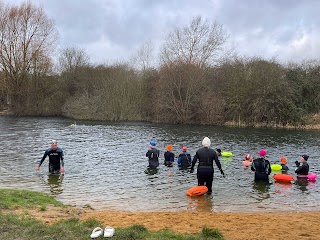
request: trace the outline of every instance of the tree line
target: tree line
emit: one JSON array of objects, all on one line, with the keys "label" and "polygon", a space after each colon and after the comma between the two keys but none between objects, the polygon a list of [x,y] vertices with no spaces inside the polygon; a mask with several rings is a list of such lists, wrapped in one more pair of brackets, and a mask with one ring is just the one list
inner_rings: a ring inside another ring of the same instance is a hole
[{"label": "tree line", "polygon": [[[275,59],[266,59],[255,57],[239,57],[234,48],[228,48],[229,35],[221,23],[207,21],[201,17],[195,17],[188,25],[176,28],[166,36],[164,43],[159,50],[159,57],[154,56],[155,50],[151,42],[144,43],[130,60],[109,64],[93,65],[85,50],[74,46],[60,49],[58,63],[53,63],[52,53],[57,44],[58,34],[52,19],[48,18],[42,8],[27,2],[18,5],[5,5],[0,3],[0,109],[9,108],[16,115],[41,116],[63,116],[79,119],[122,121],[147,121],[167,123],[220,125],[224,124],[241,125],[260,125],[273,126],[294,125],[299,126],[307,123],[320,112],[320,62],[317,60],[283,64]],[[156,59],[159,63],[153,64]]]}]

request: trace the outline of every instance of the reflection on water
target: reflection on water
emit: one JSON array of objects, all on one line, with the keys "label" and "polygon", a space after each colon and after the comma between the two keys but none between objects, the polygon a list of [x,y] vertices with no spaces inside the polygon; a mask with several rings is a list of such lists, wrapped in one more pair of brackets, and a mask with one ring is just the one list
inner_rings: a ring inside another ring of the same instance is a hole
[{"label": "reflection on water", "polygon": [[[288,160],[289,174],[294,175],[295,162],[301,154],[309,153],[310,171],[320,175],[320,131],[306,131],[233,128],[200,126],[187,126],[134,123],[112,123],[79,121],[75,124],[72,120],[52,118],[28,118],[0,117],[0,134],[2,151],[0,151],[0,188],[12,188],[36,190],[48,193],[65,203],[77,206],[83,206],[87,204],[97,209],[140,211],[179,211],[183,210],[212,211],[251,211],[286,210],[290,211],[305,210],[320,210],[320,190],[318,182],[310,183],[279,184],[274,182],[271,173],[270,178],[271,185],[261,185],[253,182],[254,174],[249,168],[243,167],[242,162],[245,154],[250,153],[255,158],[260,148],[267,148],[267,157],[271,164],[278,163],[281,156],[285,155]],[[235,157],[227,158],[220,158],[226,177],[222,177],[216,167],[213,182],[213,194],[194,198],[186,197],[186,190],[197,185],[196,170],[193,174],[186,170],[179,170],[176,159],[172,168],[163,165],[163,154],[167,145],[172,144],[174,153],[178,154],[182,146],[186,145],[192,156],[200,146],[204,136],[210,136],[212,143],[212,147],[233,152]],[[48,159],[44,162],[39,174],[35,172],[35,168],[52,139],[57,139],[65,154],[65,175],[47,175],[48,167]],[[148,161],[144,154],[148,150],[150,139],[156,139],[160,154],[160,166],[156,169],[147,169]]]},{"label": "reflection on water", "polygon": [[212,195],[204,194],[204,195],[197,197],[187,197],[188,206],[187,207],[188,210],[196,211],[209,212],[213,211],[213,199]]},{"label": "reflection on water", "polygon": [[269,192],[271,183],[266,183],[262,181],[254,181],[253,184],[253,188],[257,194],[258,197],[257,200],[261,201],[266,199],[271,197]]},{"label": "reflection on water", "polygon": [[309,184],[309,183],[306,178],[306,180],[300,180],[302,179],[295,181],[295,183],[298,187],[298,189],[299,189],[303,192],[307,192],[308,190],[308,188],[307,188]]},{"label": "reflection on water", "polygon": [[158,173],[158,168],[152,168],[148,167],[145,171],[146,174],[149,175],[153,175],[157,173]]},{"label": "reflection on water", "polygon": [[50,193],[51,191],[52,195],[58,195],[62,193],[63,192],[63,188],[62,184],[64,176],[63,174],[48,174],[48,178],[47,181],[50,188]]}]

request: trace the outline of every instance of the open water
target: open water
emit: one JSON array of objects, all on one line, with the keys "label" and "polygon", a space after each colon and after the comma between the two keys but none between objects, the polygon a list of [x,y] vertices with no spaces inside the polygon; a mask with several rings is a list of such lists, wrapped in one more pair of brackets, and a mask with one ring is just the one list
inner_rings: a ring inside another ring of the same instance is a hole
[{"label": "open water", "polygon": [[[301,154],[309,154],[310,171],[320,175],[320,131],[310,130],[281,130],[175,125],[168,125],[144,123],[120,123],[77,121],[58,118],[23,118],[0,116],[0,188],[28,189],[47,193],[54,196],[65,204],[82,207],[88,204],[95,209],[139,211],[233,211],[249,212],[256,211],[320,211],[320,180],[302,185],[297,183],[289,184],[275,183],[271,174],[270,185],[256,185],[253,181],[253,172],[243,167],[241,163],[247,152],[257,157],[260,148],[266,148],[270,163],[278,163],[282,154],[288,158],[289,173],[294,175],[295,163]],[[186,190],[197,185],[196,171],[192,174],[187,171],[178,170],[176,162],[173,168],[168,168],[163,165],[163,154],[168,143],[174,146],[174,153],[178,155],[182,146],[186,145],[192,157],[200,146],[204,136],[211,138],[213,148],[220,148],[225,151],[231,151],[236,155],[232,158],[220,158],[226,176],[224,179],[216,168],[213,186],[213,194],[192,198],[186,196]],[[48,158],[43,164],[38,174],[35,169],[44,152],[49,146],[51,139],[57,140],[65,155],[65,174],[61,176],[48,176]],[[146,171],[148,162],[145,156],[151,138],[156,140],[161,154],[160,166],[157,172]]]}]

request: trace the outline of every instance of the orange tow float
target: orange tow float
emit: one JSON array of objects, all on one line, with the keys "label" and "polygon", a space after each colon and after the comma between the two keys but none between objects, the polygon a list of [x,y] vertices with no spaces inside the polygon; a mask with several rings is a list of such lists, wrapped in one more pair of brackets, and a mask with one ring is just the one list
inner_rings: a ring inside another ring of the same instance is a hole
[{"label": "orange tow float", "polygon": [[189,196],[193,197],[198,196],[200,196],[204,194],[208,191],[208,188],[205,186],[198,186],[191,188],[187,191],[186,195]]},{"label": "orange tow float", "polygon": [[274,181],[283,182],[289,183],[294,180],[293,176],[285,174],[276,174],[272,177],[276,180]]}]

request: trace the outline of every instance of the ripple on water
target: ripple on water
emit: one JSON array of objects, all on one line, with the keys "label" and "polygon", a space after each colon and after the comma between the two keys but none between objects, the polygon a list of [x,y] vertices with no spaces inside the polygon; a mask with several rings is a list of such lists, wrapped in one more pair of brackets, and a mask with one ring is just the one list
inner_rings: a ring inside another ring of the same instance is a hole
[{"label": "ripple on water", "polygon": [[[278,210],[290,211],[311,210],[320,210],[320,194],[317,182],[305,185],[273,183],[267,187],[253,184],[253,173],[242,166],[241,162],[246,152],[255,155],[261,147],[267,148],[270,163],[277,163],[283,154],[288,158],[290,173],[294,172],[294,163],[302,153],[307,153],[311,156],[309,162],[311,171],[320,174],[319,157],[320,131],[273,130],[259,129],[242,129],[218,127],[163,125],[156,125],[141,123],[124,123],[78,122],[73,126],[71,120],[52,118],[22,118],[0,117],[0,134],[3,150],[0,154],[1,163],[0,172],[0,187],[36,190],[51,194],[65,203],[77,206],[89,204],[93,207],[99,209],[138,211],[244,211],[248,212]],[[195,198],[185,197],[185,191],[196,184],[196,173],[191,174],[187,171],[179,171],[176,166],[168,168],[163,165],[163,154],[167,144],[172,144],[177,155],[183,145],[188,146],[188,151],[193,155],[200,146],[203,136],[210,136],[214,147],[233,152],[236,157],[220,159],[227,178],[222,177],[216,170],[213,186],[213,194]],[[63,178],[53,178],[47,175],[47,160],[43,165],[39,174],[35,172],[36,164],[41,158],[51,139],[56,139],[65,152],[65,167],[66,173]],[[156,139],[161,153],[161,164],[157,172],[148,171],[145,155],[150,139]]]}]

